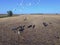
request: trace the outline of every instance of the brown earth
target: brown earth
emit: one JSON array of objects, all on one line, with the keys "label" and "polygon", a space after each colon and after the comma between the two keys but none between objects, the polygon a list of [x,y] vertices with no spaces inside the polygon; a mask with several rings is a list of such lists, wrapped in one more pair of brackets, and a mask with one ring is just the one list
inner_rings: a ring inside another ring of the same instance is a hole
[{"label": "brown earth", "polygon": [[[22,15],[15,17],[1,18],[0,19],[0,45],[60,45],[60,15]],[[16,30],[16,32],[15,33],[12,29],[17,27],[21,25],[25,25],[24,32],[23,30],[22,34],[18,35]],[[28,28],[26,27],[30,25],[35,25],[35,26],[34,30],[31,26],[31,28]],[[43,22],[47,24],[47,26],[44,26]]]}]

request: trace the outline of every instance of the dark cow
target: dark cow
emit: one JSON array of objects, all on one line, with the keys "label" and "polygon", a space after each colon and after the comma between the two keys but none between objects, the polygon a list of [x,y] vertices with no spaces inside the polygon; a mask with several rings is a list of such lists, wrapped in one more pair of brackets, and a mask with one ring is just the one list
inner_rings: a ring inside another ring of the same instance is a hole
[{"label": "dark cow", "polygon": [[19,29],[19,31],[23,31],[24,30],[24,26],[21,26]]},{"label": "dark cow", "polygon": [[19,26],[15,28],[11,29],[13,30],[16,30],[23,31],[25,26],[24,24],[23,26]]},{"label": "dark cow", "polygon": [[13,28],[12,30],[16,33],[17,28]]},{"label": "dark cow", "polygon": [[31,28],[32,26],[33,25],[29,25],[28,28]]},{"label": "dark cow", "polygon": [[22,26],[18,26],[18,27],[12,29],[12,30],[16,30],[20,28]]},{"label": "dark cow", "polygon": [[44,22],[43,23],[43,24],[45,27],[49,25],[48,24]]},{"label": "dark cow", "polygon": [[35,25],[33,25],[33,28],[35,28]]},{"label": "dark cow", "polygon": [[28,28],[32,28],[30,27],[35,28],[35,25],[29,25]]},{"label": "dark cow", "polygon": [[13,28],[12,30],[17,30],[17,28]]}]

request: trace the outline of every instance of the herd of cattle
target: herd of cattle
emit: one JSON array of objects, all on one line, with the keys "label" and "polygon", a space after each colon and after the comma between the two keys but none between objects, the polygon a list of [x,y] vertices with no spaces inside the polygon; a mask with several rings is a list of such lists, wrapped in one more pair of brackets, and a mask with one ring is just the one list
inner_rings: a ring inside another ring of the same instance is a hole
[{"label": "herd of cattle", "polygon": [[[22,32],[26,29],[24,29],[26,25],[21,26],[23,25],[19,26],[15,28],[11,29],[14,30],[19,30],[17,31]],[[29,25],[28,24],[27,28],[33,28],[33,29],[37,26],[35,25],[31,25],[33,24]],[[43,22],[44,27],[47,27],[49,25],[45,22]]]},{"label": "herd of cattle", "polygon": [[[25,31],[24,30],[25,25],[21,26],[19,26],[15,28],[11,29],[13,30],[17,30],[21,32]],[[27,28],[31,28],[31,26],[34,30],[35,26],[36,25],[31,25],[27,26]]]}]

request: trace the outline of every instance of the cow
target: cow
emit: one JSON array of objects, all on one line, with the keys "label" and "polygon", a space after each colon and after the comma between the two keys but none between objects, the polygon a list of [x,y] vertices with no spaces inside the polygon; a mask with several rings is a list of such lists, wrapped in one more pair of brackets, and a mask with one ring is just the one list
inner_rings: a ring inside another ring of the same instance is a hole
[{"label": "cow", "polygon": [[29,25],[28,28],[31,28],[32,26],[33,25]]},{"label": "cow", "polygon": [[24,30],[24,26],[20,26],[19,31],[23,31]]},{"label": "cow", "polygon": [[33,25],[33,30],[35,27],[35,25]]},{"label": "cow", "polygon": [[45,27],[49,25],[48,24],[44,22],[43,23],[43,24]]},{"label": "cow", "polygon": [[34,30],[35,26],[36,25],[29,25],[28,28],[31,28],[31,26]]},{"label": "cow", "polygon": [[18,29],[21,33],[24,29],[25,25],[21,26],[19,26],[15,28],[11,29],[14,30],[15,33]]}]

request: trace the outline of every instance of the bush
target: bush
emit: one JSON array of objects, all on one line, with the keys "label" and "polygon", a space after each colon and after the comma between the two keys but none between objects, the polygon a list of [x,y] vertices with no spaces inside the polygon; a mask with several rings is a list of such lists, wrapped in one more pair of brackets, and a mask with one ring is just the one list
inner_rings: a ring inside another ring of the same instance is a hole
[{"label": "bush", "polygon": [[13,16],[13,12],[11,11],[7,11],[8,15],[9,16]]}]

